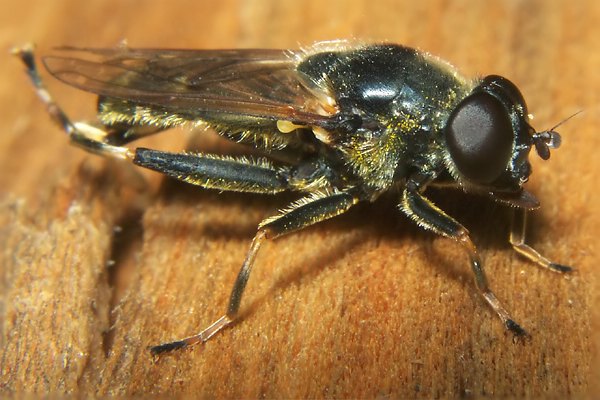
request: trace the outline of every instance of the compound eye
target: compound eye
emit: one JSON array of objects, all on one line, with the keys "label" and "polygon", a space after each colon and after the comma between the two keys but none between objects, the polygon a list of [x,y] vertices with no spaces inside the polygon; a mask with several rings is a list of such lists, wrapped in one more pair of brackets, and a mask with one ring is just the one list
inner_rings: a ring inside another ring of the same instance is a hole
[{"label": "compound eye", "polygon": [[464,99],[451,114],[445,130],[445,137],[449,152],[460,174],[465,178],[478,184],[489,184],[499,177],[506,169],[511,156],[514,137],[512,126],[507,110],[499,100],[492,95],[485,92],[480,92],[471,95]]}]

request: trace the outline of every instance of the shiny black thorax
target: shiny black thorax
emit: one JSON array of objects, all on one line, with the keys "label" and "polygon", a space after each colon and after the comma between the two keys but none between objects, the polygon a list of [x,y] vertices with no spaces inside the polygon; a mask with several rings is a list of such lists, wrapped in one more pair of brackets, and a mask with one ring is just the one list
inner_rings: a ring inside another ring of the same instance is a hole
[{"label": "shiny black thorax", "polygon": [[333,164],[341,160],[352,180],[369,194],[381,191],[417,172],[427,172],[442,168],[443,148],[442,130],[453,108],[471,89],[472,85],[454,74],[449,66],[432,57],[413,49],[395,45],[378,45],[347,51],[322,52],[308,57],[298,65],[297,69],[319,87],[326,88],[335,100],[341,115],[359,115],[363,124],[354,131],[339,131],[332,134],[332,143],[328,144],[328,156]]}]

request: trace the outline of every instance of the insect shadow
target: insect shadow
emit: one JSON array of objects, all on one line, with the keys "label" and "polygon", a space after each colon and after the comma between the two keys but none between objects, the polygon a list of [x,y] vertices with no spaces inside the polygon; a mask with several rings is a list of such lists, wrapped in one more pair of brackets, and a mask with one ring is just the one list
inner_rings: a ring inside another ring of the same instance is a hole
[{"label": "insect shadow", "polygon": [[[371,240],[403,243],[408,238],[413,238],[417,246],[423,246],[426,264],[431,266],[430,273],[460,281],[462,285],[471,287],[472,272],[456,261],[456,255],[467,258],[458,244],[451,256],[432,245],[437,236],[423,231],[398,211],[395,205],[397,201],[394,193],[384,194],[375,204],[368,203],[360,204],[346,214],[306,229],[307,235],[317,230],[327,236],[334,237],[353,229],[362,231],[353,236],[332,241],[333,245],[326,250],[320,250],[318,254],[298,254],[297,258],[280,266],[285,272],[272,282],[268,290],[252,300],[241,310],[239,322],[255,312],[267,299],[291,286],[316,277],[342,258],[360,255],[360,245]],[[228,209],[245,210],[257,218],[243,218],[243,222],[226,222],[216,217],[201,221],[177,221],[184,225],[192,241],[202,237],[208,237],[214,240],[225,240],[232,239],[246,242],[255,235],[258,223],[264,218],[294,199],[293,195],[266,196],[253,194],[199,190],[194,187],[167,177],[162,183],[157,197],[172,206],[194,207],[218,203]],[[509,226],[506,209],[479,196],[466,196],[460,192],[431,189],[430,193],[432,198],[452,215],[463,220],[481,247],[486,250],[510,250],[510,245],[507,241]],[[276,254],[278,240],[270,250]],[[487,221],[482,225],[481,220]]]}]

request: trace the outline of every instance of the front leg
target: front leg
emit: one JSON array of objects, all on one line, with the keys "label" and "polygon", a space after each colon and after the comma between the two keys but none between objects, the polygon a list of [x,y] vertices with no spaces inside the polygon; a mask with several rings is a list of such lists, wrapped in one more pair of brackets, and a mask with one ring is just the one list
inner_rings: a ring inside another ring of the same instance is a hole
[{"label": "front leg", "polygon": [[517,336],[527,336],[526,331],[518,324],[514,320],[489,287],[481,259],[474,244],[470,238],[469,233],[463,226],[440,209],[421,193],[424,187],[419,185],[416,180],[409,180],[404,191],[400,208],[421,227],[431,230],[440,235],[454,239],[467,250],[477,286],[483,297],[497,314],[505,326]]},{"label": "front leg", "polygon": [[524,256],[530,260],[543,267],[559,273],[565,273],[574,271],[571,267],[551,262],[534,249],[525,243],[525,236],[527,224],[527,210],[521,209],[514,209],[511,222],[511,230],[509,238],[509,241],[516,252]]}]

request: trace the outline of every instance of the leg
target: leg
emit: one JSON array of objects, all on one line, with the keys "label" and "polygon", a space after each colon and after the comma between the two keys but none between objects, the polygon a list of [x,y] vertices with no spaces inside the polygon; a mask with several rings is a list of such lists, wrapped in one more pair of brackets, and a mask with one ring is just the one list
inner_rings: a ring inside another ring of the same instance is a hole
[{"label": "leg", "polygon": [[110,127],[80,122],[72,122],[57,104],[44,86],[38,72],[31,47],[13,50],[15,54],[20,57],[25,66],[38,95],[47,108],[52,119],[63,128],[74,144],[89,152],[110,157],[130,160],[137,164],[166,174],[193,184],[214,189],[264,193],[275,193],[295,187],[291,167],[276,168],[266,161],[256,161],[249,159],[202,155],[175,154],[143,149],[131,150],[121,145],[158,132],[164,129],[163,127],[146,126],[129,126],[125,124],[118,124]]},{"label": "leg", "polygon": [[54,100],[43,84],[38,72],[31,46],[19,49],[15,49],[13,53],[20,57],[26,68],[38,96],[46,106],[51,117],[60,127],[64,129],[73,144],[89,152],[115,158],[126,159],[133,157],[128,148],[108,144],[104,140],[109,133],[102,129],[87,123],[79,122],[73,123],[66,115]]},{"label": "leg", "polygon": [[161,126],[139,125],[134,126],[123,124],[121,125],[111,125],[106,135],[105,140],[109,144],[117,146],[121,146],[148,136],[161,132],[166,129]]},{"label": "leg", "polygon": [[184,348],[199,343],[204,343],[221,330],[232,323],[237,317],[243,293],[260,246],[265,239],[272,239],[303,228],[345,212],[359,200],[348,193],[341,192],[330,194],[322,193],[308,197],[294,204],[280,215],[266,219],[259,226],[259,230],[252,242],[250,249],[235,281],[230,297],[229,303],[225,314],[199,333],[187,338],[151,347],[152,354],[156,355],[177,349]]},{"label": "leg", "polygon": [[188,183],[217,190],[272,194],[286,190],[312,193],[319,191],[327,191],[340,184],[340,179],[328,165],[318,159],[305,159],[297,165],[274,165],[268,160],[263,158],[255,159],[244,157],[235,157],[210,154],[172,153],[138,147],[135,151],[133,161],[136,165],[151,169]]},{"label": "leg", "polygon": [[256,160],[245,157],[233,157],[208,154],[171,153],[143,148],[136,148],[133,161],[136,165],[151,169],[188,183],[207,188],[230,191],[274,194],[290,188],[289,179],[291,167],[276,167],[264,159]]},{"label": "leg", "polygon": [[525,236],[527,224],[527,211],[522,209],[514,209],[511,222],[511,230],[509,238],[509,241],[516,252],[524,256],[538,265],[556,272],[563,273],[570,272],[574,269],[570,267],[554,263],[544,257],[534,249],[525,243]]},{"label": "leg", "polygon": [[516,336],[527,336],[526,331],[517,324],[503,306],[489,287],[487,279],[482,262],[472,241],[467,230],[455,220],[446,214],[421,194],[418,185],[414,182],[409,181],[403,195],[401,209],[420,226],[433,231],[439,234],[453,239],[463,246],[467,250],[470,260],[471,266],[475,276],[476,285],[484,298],[501,319],[506,328],[513,332]]}]

